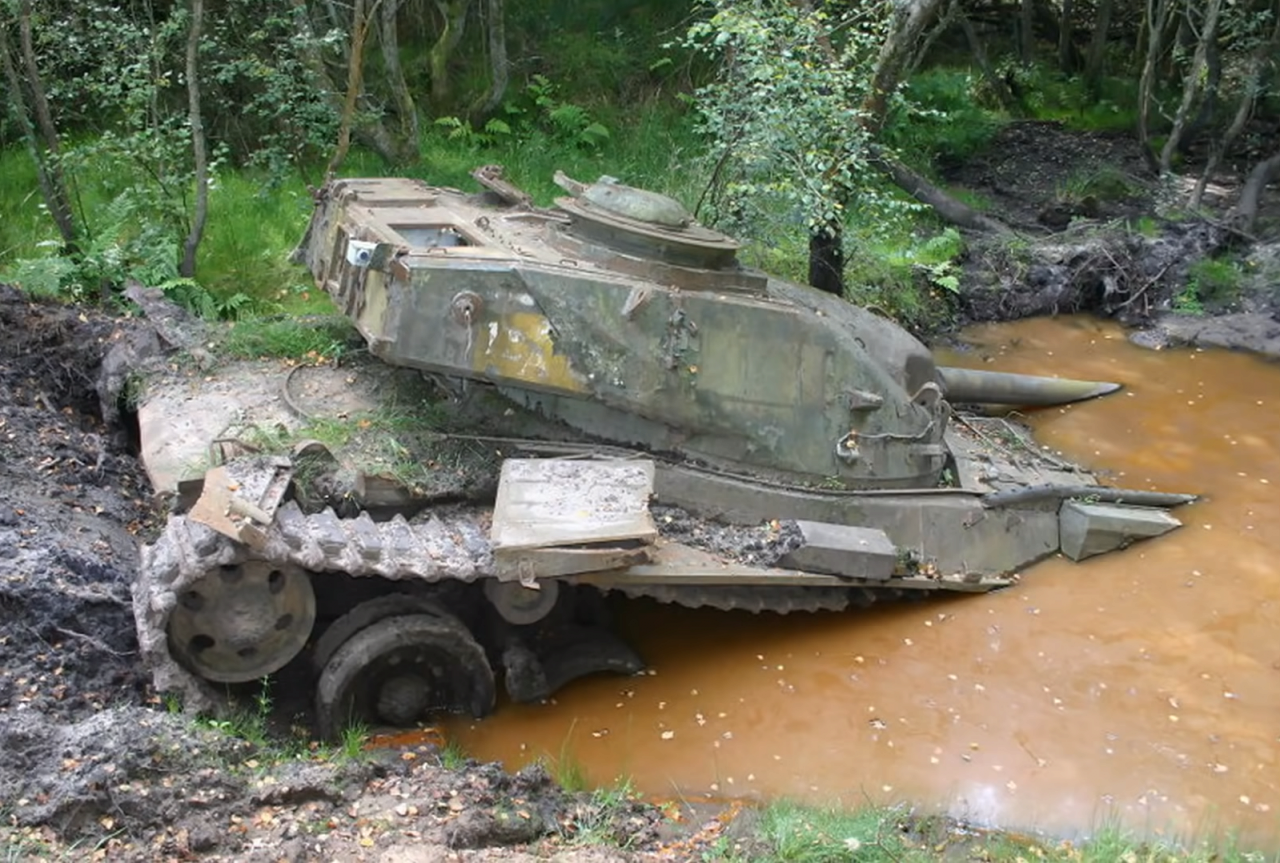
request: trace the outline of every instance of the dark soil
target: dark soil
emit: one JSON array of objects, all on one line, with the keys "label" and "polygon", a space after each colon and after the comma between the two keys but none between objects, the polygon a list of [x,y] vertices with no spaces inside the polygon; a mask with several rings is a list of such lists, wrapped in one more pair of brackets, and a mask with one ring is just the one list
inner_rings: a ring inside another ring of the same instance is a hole
[{"label": "dark soil", "polygon": [[119,448],[112,433],[100,421],[94,374],[117,327],[107,316],[65,307],[30,303],[14,289],[0,285],[0,725],[24,710],[61,720],[119,702],[137,702],[146,685],[137,661],[129,588],[138,554],[133,534],[149,516],[137,461]]},{"label": "dark soil", "polygon": [[[1233,202],[1240,177],[1218,177],[1205,201],[1206,214],[1192,216],[1177,208],[1191,187],[1186,182],[1161,185],[1148,169],[1132,134],[1076,132],[1054,122],[1028,121],[1006,125],[984,153],[944,173],[947,183],[976,193],[1013,232],[1007,236],[969,235],[957,325],[1090,311],[1148,332],[1134,340],[1147,346],[1196,345],[1246,349],[1280,357],[1280,260],[1274,236],[1268,246],[1265,231],[1280,232],[1280,201],[1269,201],[1261,221],[1262,243],[1228,229],[1222,216]],[[1235,286],[1186,302],[1187,291],[1194,287],[1196,263],[1213,257],[1238,263],[1240,275]]]},{"label": "dark soil", "polygon": [[1057,231],[1067,227],[1073,218],[1109,220],[1150,214],[1154,204],[1154,182],[1132,135],[1125,133],[1079,132],[1052,121],[1014,122],[1002,128],[985,151],[943,173],[947,183],[966,189],[989,201],[991,210],[1014,227],[1027,232]]}]

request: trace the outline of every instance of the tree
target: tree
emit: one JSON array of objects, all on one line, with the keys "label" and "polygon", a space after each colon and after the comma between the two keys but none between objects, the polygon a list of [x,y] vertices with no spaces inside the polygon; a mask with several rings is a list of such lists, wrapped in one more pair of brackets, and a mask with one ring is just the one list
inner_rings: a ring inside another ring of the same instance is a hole
[{"label": "tree", "polygon": [[186,75],[189,105],[189,119],[194,161],[195,202],[190,229],[183,244],[183,256],[179,268],[180,275],[187,278],[194,278],[196,271],[196,255],[203,235],[208,213],[209,162],[201,108],[201,96],[198,59],[204,14],[204,0],[191,0],[191,8],[186,51]]},{"label": "tree", "polygon": [[9,22],[0,18],[0,61],[10,96],[10,108],[26,142],[37,173],[38,181],[45,204],[62,238],[65,253],[77,254],[81,229],[74,218],[68,186],[59,160],[61,146],[45,92],[42,76],[36,62],[32,39],[32,10],[30,0],[22,0],[18,7],[21,73],[8,36]]},{"label": "tree", "polygon": [[382,0],[379,19],[379,35],[385,75],[395,103],[399,121],[399,136],[402,141],[412,142],[414,152],[419,136],[419,126],[418,109],[405,77],[400,57],[400,47],[398,31],[398,13],[401,7],[401,0]]},{"label": "tree", "polygon": [[755,234],[771,212],[789,212],[806,226],[809,237],[809,281],[813,286],[842,295],[844,222],[855,209],[889,220],[918,205],[885,188],[883,177],[948,220],[980,230],[1003,230],[1003,226],[956,200],[900,161],[879,139],[893,107],[900,103],[899,83],[921,37],[943,5],[943,0],[906,0],[887,8],[828,3],[815,7],[808,2],[707,0],[709,15],[691,25],[686,44],[719,62],[717,77],[697,92],[697,103],[713,145],[714,173],[711,199],[716,218],[741,233]]}]

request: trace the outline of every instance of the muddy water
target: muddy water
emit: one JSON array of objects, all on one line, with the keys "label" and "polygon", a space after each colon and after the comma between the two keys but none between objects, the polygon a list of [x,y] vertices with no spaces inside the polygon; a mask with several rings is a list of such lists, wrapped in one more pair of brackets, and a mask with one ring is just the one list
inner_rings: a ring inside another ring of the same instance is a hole
[{"label": "muddy water", "polygon": [[598,783],[626,774],[646,793],[670,796],[796,796],[846,802],[912,800],[988,823],[1074,835],[1116,818],[1132,829],[1184,837],[1234,829],[1255,843],[1274,844],[1280,834],[1280,530],[1280,368],[1242,355],[1201,352],[1147,352],[1128,345],[1119,329],[1091,320],[1032,321],[973,331],[974,352],[943,358],[953,364],[1123,381],[1124,394],[1033,417],[1039,440],[1131,487],[1204,493],[1208,500],[1179,511],[1186,527],[1162,539],[1080,565],[1054,559],[1030,569],[1019,586],[997,594],[830,615],[780,617],[693,611],[640,603],[626,608],[628,634],[657,672],[648,677],[581,681],[548,706],[504,707],[494,719],[452,730],[471,753],[515,767],[536,757],[570,753]]}]

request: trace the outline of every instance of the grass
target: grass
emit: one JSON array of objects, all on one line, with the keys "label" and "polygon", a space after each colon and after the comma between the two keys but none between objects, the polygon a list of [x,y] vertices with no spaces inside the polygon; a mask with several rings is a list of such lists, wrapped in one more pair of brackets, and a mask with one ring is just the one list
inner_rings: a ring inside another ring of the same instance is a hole
[{"label": "grass", "polygon": [[780,799],[763,807],[750,834],[731,843],[725,838],[713,859],[742,863],[822,863],[829,861],[857,861],[861,863],[924,863],[941,860],[977,860],[992,863],[1027,863],[1032,860],[1059,863],[1267,863],[1280,857],[1239,849],[1233,841],[1213,842],[1191,847],[1146,842],[1112,824],[1104,825],[1092,838],[1079,842],[1058,841],[1015,833],[977,829],[940,816],[919,816],[899,807],[862,806],[851,810],[835,806],[811,806]]},{"label": "grass", "polygon": [[1088,198],[1108,202],[1122,201],[1131,197],[1141,190],[1134,178],[1122,171],[1110,166],[1102,166],[1097,168],[1075,173],[1066,178],[1055,192],[1059,200],[1078,203]]},{"label": "grass", "polygon": [[340,756],[348,760],[361,760],[365,755],[366,747],[370,739],[369,727],[362,722],[358,722],[347,726],[342,729],[340,746],[337,751]]},{"label": "grass", "polygon": [[1239,292],[1242,274],[1237,262],[1229,258],[1216,257],[1199,259],[1188,269],[1188,290],[1192,290],[1202,301],[1224,303],[1235,299]]},{"label": "grass", "polygon": [[273,316],[245,319],[230,325],[220,334],[216,344],[216,352],[222,355],[246,359],[270,358],[303,359],[319,362],[338,359],[363,345],[362,339],[347,318],[335,315],[316,315],[301,317],[291,314],[287,316]]},{"label": "grass", "polygon": [[444,745],[439,751],[438,755],[441,767],[447,770],[459,770],[468,764],[471,759],[463,745],[455,739],[447,739]]}]

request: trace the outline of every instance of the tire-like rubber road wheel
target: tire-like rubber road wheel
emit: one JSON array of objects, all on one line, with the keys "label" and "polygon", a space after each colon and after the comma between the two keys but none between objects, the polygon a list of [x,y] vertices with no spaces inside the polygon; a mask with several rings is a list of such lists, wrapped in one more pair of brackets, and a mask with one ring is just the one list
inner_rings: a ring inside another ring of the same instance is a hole
[{"label": "tire-like rubber road wheel", "polygon": [[386,618],[414,614],[424,614],[463,624],[438,604],[424,597],[401,593],[396,593],[369,600],[354,606],[325,629],[315,643],[311,656],[312,667],[317,674],[322,673],[340,646],[361,630]]},{"label": "tire-like rubber road wheel", "polygon": [[494,676],[483,649],[459,620],[434,614],[409,614],[384,618],[360,630],[338,647],[321,672],[316,691],[316,718],[320,736],[331,739],[339,737],[343,729],[352,724],[407,726],[434,711],[467,712],[478,718],[492,712],[496,695]]}]

